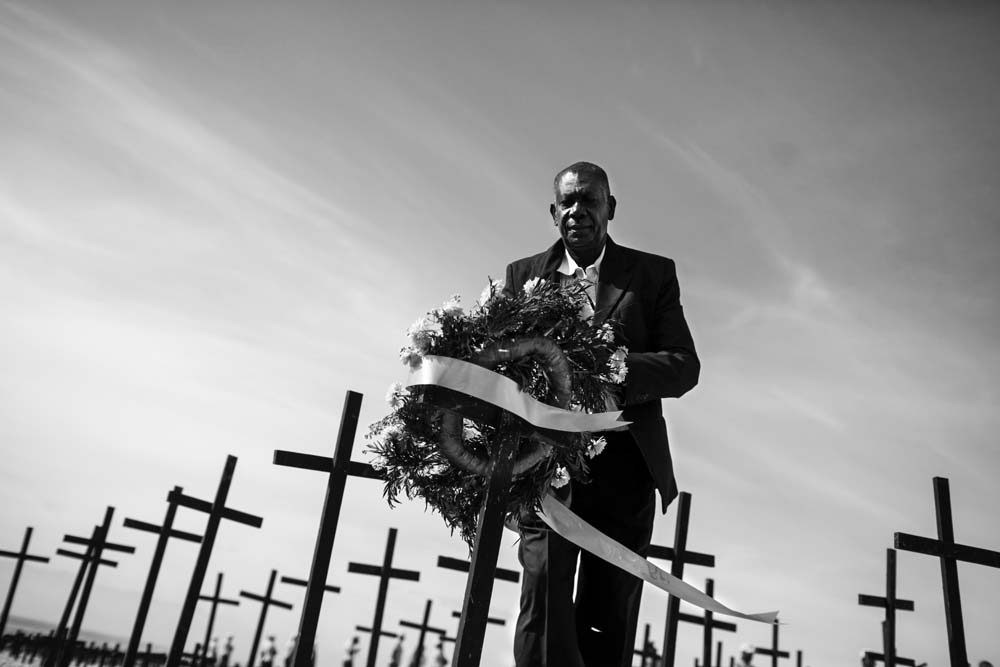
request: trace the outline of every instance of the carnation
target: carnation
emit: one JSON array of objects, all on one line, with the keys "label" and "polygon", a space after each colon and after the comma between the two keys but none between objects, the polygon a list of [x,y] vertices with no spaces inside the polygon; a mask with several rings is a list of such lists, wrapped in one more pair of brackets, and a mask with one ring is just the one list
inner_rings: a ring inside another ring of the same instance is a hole
[{"label": "carnation", "polygon": [[485,305],[495,295],[499,295],[503,289],[504,285],[504,280],[498,280],[490,279],[489,282],[482,291],[478,301],[479,305]]},{"label": "carnation", "polygon": [[415,350],[420,354],[427,354],[433,341],[435,336],[441,333],[440,324],[434,319],[430,317],[420,317],[408,328],[407,333]]},{"label": "carnation", "polygon": [[563,466],[556,466],[555,473],[551,480],[551,486],[554,488],[561,488],[570,482],[570,475],[567,469]]},{"label": "carnation", "polygon": [[531,296],[536,290],[547,282],[544,278],[534,277],[525,282],[523,286],[523,291],[526,296]]},{"label": "carnation", "polygon": [[400,383],[396,382],[390,385],[386,395],[386,401],[392,410],[398,410],[404,403],[404,398],[410,395],[409,391]]},{"label": "carnation", "polygon": [[460,296],[457,294],[451,296],[449,300],[444,303],[441,308],[441,312],[445,315],[456,316],[462,316],[464,313],[463,309],[460,304]]},{"label": "carnation", "polygon": [[602,435],[601,437],[595,438],[591,440],[586,453],[589,458],[593,458],[602,453],[607,444],[606,440]]},{"label": "carnation", "polygon": [[628,350],[626,347],[618,347],[609,359],[608,364],[610,371],[610,380],[618,385],[624,382],[628,372],[626,361]]}]

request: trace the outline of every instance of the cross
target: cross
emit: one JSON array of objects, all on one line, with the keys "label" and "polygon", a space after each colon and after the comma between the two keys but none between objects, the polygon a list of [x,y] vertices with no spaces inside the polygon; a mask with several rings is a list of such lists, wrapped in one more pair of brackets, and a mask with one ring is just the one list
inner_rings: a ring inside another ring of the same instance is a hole
[{"label": "cross", "polygon": [[647,623],[645,627],[642,649],[634,649],[632,653],[641,657],[640,667],[655,667],[660,656],[650,638],[651,629],[651,625]]},{"label": "cross", "polygon": [[223,574],[220,570],[217,574],[216,585],[214,595],[211,596],[200,594],[197,599],[210,602],[210,610],[205,639],[200,651],[195,651],[193,661],[197,661],[199,652],[202,658],[207,659],[208,652],[208,648],[214,625],[217,609],[219,604],[238,606],[240,601],[232,599],[226,599],[221,596],[221,591],[223,579]]},{"label": "cross", "polygon": [[895,643],[895,622],[897,610],[913,611],[915,607],[913,601],[896,598],[896,551],[890,547],[887,551],[886,586],[886,593],[884,597],[860,594],[858,598],[859,605],[880,607],[885,609],[885,618],[883,626],[883,636],[884,642],[883,651],[886,667],[894,667],[896,654]]},{"label": "cross", "polygon": [[[713,629],[724,631],[735,632],[738,627],[733,623],[714,620],[714,613],[705,609],[704,617],[678,612],[678,620],[704,626],[701,665],[711,666],[712,639]],[[714,582],[713,578],[707,578],[705,593],[711,597],[714,592]]]},{"label": "cross", "polygon": [[[465,560],[444,556],[439,556],[437,564],[440,567],[468,573],[471,569],[471,562]],[[494,579],[516,583],[520,582],[520,573],[514,570],[497,567],[495,567],[494,575]],[[502,619],[491,617],[487,615],[484,620],[484,625],[497,625],[501,626],[505,625],[505,621]],[[461,618],[461,612],[453,611],[452,614],[453,617]],[[461,633],[461,624],[456,634],[456,639]]]},{"label": "cross", "polygon": [[895,548],[940,557],[946,622],[949,645],[951,667],[966,667],[968,663],[964,631],[957,567],[958,560],[1000,569],[1000,552],[955,543],[948,478],[939,477],[933,478],[938,538],[935,540],[899,532],[895,533]]},{"label": "cross", "polygon": [[64,542],[86,546],[92,557],[87,564],[87,571],[74,617],[64,648],[64,653],[61,660],[61,667],[68,667],[72,659],[72,653],[75,646],[93,587],[96,576],[104,550],[115,551],[131,554],[135,551],[134,547],[107,542],[107,537],[114,512],[114,507],[107,506],[103,523],[96,528],[91,538],[82,538],[71,535],[64,535]]},{"label": "cross", "polygon": [[772,643],[771,648],[766,649],[762,648],[755,648],[754,654],[767,655],[771,657],[771,661],[772,667],[777,667],[779,658],[789,658],[790,654],[786,651],[779,651],[778,647],[779,645],[778,637],[779,633],[779,624],[775,622],[772,626]]},{"label": "cross", "polygon": [[209,514],[197,560],[168,656],[166,667],[179,667],[198,598],[202,587],[219,526],[222,519],[231,520],[257,528],[262,526],[262,518],[233,509],[225,506],[237,460],[236,456],[228,455],[214,501],[209,502],[171,491],[168,497],[168,502],[172,497],[179,505]]},{"label": "cross", "polygon": [[20,551],[15,552],[0,550],[0,557],[8,557],[16,559],[14,570],[11,582],[0,617],[0,641],[4,636],[5,630],[10,610],[22,569],[24,563],[30,561],[48,563],[50,558],[29,554],[28,549],[34,527],[27,527],[25,532]]},{"label": "cross", "polygon": [[443,635],[447,633],[444,629],[433,627],[429,625],[432,606],[432,599],[426,599],[425,608],[422,622],[418,624],[414,622],[404,620],[400,621],[400,625],[406,627],[418,630],[419,633],[416,647],[411,660],[411,667],[420,667],[423,657],[425,636],[428,631]]},{"label": "cross", "polygon": [[[371,479],[380,479],[376,471],[368,464],[351,461],[353,443],[359,418],[362,394],[348,390],[346,395],[337,440],[332,458],[281,450],[274,450],[273,464],[328,473],[328,478],[326,495],[321,515],[306,592],[299,624],[299,635],[292,667],[309,667],[323,600],[329,568],[347,477],[356,476]],[[300,652],[302,646],[308,647]]]},{"label": "cross", "polygon": [[[154,533],[158,537],[150,567],[143,591],[124,660],[124,667],[135,667],[142,635],[168,539],[175,538],[200,543],[201,536],[174,529],[173,524],[177,507],[177,500],[168,496],[168,505],[163,522],[160,526],[129,518],[124,519],[124,527]],[[183,488],[176,485],[173,490],[176,495],[182,494]]]},{"label": "cross", "polygon": [[419,572],[406,570],[392,569],[392,562],[396,541],[397,529],[390,527],[387,542],[383,563],[381,567],[351,562],[348,563],[348,572],[378,576],[380,581],[373,623],[370,630],[372,637],[369,648],[367,663],[367,667],[375,667],[379,638],[383,635],[392,636],[382,632],[382,624],[389,582],[392,578],[415,581],[419,581],[420,576]]},{"label": "cross", "polygon": [[[916,667],[916,663],[915,660],[898,656],[894,656],[895,664],[904,666],[905,667]],[[866,651],[865,656],[873,662],[884,662],[884,654],[870,651]]]},{"label": "cross", "polygon": [[[80,588],[87,570],[87,566],[93,557],[89,546],[85,553],[81,554],[63,549],[57,549],[56,554],[77,559],[81,561],[58,625],[48,645],[43,662],[44,667],[54,667],[61,643],[65,638],[70,616],[75,605]],[[99,559],[100,564],[112,567],[118,567],[116,562],[104,559]],[[95,525],[94,534],[99,530]]]},{"label": "cross", "polygon": [[258,594],[251,593],[241,590],[239,596],[260,602],[262,605],[254,637],[251,648],[250,656],[247,663],[247,667],[254,667],[254,663],[259,643],[263,630],[268,609],[272,605],[277,607],[291,610],[293,608],[292,604],[280,601],[272,597],[275,581],[277,577],[277,570],[272,569],[270,574],[266,592],[263,596]]},{"label": "cross", "polygon": [[[675,528],[673,548],[654,545],[650,545],[647,555],[648,557],[672,561],[670,574],[679,579],[683,578],[685,564],[714,567],[716,558],[712,555],[704,554],[687,550],[687,536],[690,512],[691,494],[687,492],[680,492],[678,499],[678,511]],[[664,667],[674,667],[680,599],[669,594],[664,635]]]}]

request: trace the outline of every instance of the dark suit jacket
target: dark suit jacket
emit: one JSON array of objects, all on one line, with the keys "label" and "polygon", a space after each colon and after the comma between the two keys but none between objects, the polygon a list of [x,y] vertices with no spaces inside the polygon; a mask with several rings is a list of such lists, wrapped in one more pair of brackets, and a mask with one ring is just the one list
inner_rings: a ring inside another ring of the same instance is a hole
[{"label": "dark suit jacket", "polygon": [[[674,263],[671,259],[616,245],[609,236],[599,274],[595,320],[601,322],[610,317],[621,322],[623,339],[618,343],[627,347],[624,419],[631,421],[629,428],[645,460],[656,487],[660,492],[663,512],[677,494],[665,422],[662,413],[661,398],[680,397],[697,384],[701,365],[679,299],[679,289]],[[506,270],[505,290],[516,291],[533,276],[558,281],[557,270],[566,252],[561,239],[546,251],[511,263]]]}]

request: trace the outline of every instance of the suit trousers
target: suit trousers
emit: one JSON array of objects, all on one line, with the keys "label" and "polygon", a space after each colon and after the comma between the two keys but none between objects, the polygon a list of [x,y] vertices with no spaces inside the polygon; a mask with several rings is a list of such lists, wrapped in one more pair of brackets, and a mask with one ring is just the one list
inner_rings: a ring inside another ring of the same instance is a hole
[{"label": "suit trousers", "polygon": [[[515,630],[514,649],[516,667],[629,667],[632,659],[642,582],[637,578],[579,548],[552,531],[535,514],[520,519],[519,559],[523,569],[519,616]],[[576,514],[606,535],[644,556],[648,553],[655,514],[654,484],[641,453],[629,431],[603,433],[608,443],[604,451],[590,462],[591,483],[571,482],[570,507]]]}]

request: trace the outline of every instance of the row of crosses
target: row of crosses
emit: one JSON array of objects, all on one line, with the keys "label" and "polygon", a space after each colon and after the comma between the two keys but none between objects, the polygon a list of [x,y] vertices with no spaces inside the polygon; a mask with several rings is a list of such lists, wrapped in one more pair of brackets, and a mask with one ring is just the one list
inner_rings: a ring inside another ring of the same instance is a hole
[{"label": "row of crosses", "polygon": [[[221,597],[221,572],[212,597],[201,594],[219,524],[225,519],[260,529],[262,518],[225,506],[237,459],[228,456],[215,497],[212,502],[185,495],[180,486],[167,493],[168,510],[160,526],[126,518],[125,527],[156,534],[158,539],[125,656],[124,667],[135,667],[145,621],[168,539],[174,538],[200,544],[199,553],[166,662],[166,667],[180,667],[198,599],[212,602],[207,638],[200,648],[203,659],[207,653],[216,607],[220,604],[239,604]],[[276,449],[273,464],[326,473],[327,486],[308,580],[282,577],[281,582],[305,587],[293,667],[310,667],[324,594],[340,590],[326,584],[347,477],[381,479],[371,465],[350,460],[363,398],[358,392],[347,391],[333,458]],[[486,625],[504,623],[488,615],[494,580],[518,581],[518,573],[496,567],[499,538],[491,524],[488,531],[478,535],[471,562],[441,557],[439,566],[468,572],[463,609],[452,614],[461,620],[455,638],[429,624],[430,600],[421,624],[408,621],[400,624],[420,630],[416,659],[420,659],[427,631],[438,634],[441,641],[455,642],[454,667],[478,665]],[[940,557],[952,667],[967,667],[956,562],[962,561],[1000,568],[1000,553],[954,543],[948,480],[935,477],[934,484],[938,526],[938,540],[896,532],[895,548]],[[108,506],[103,522],[95,527],[89,537],[66,535],[64,541],[84,548],[83,553],[60,548],[56,554],[80,560],[80,566],[54,636],[56,650],[49,651],[43,667],[68,667],[99,567],[116,567],[117,563],[105,557],[107,552],[134,553],[134,547],[107,541],[115,508]],[[371,635],[366,667],[375,667],[380,638],[396,636],[383,629],[384,611],[390,579],[419,581],[419,572],[392,568],[397,531],[390,528],[382,565],[349,563],[348,572],[380,577],[375,614],[371,626],[357,628]],[[735,632],[736,625],[714,619],[710,611],[699,617],[679,611],[680,599],[669,595],[663,638],[662,667],[674,667],[679,621],[703,626],[702,666],[712,666],[713,630]],[[895,598],[895,550],[887,553],[887,584],[885,597],[860,595],[859,604],[885,608],[882,654],[869,654],[889,666],[914,665],[914,661],[897,656],[895,650],[895,612],[914,610],[913,602]],[[670,574],[682,579],[686,565],[715,567],[715,557],[687,549],[691,495],[680,493],[673,547],[650,545],[647,557],[671,561]],[[47,558],[27,553],[33,529],[27,528],[20,552],[0,551],[0,555],[18,560],[0,619],[0,638],[4,631],[23,563],[48,562]],[[277,572],[272,569],[265,594],[241,592],[240,597],[261,603],[262,607],[247,667],[252,667],[269,606],[291,609],[291,604],[274,599],[273,592]],[[172,528],[178,506],[208,514],[204,533],[200,536]],[[772,627],[772,647],[755,649],[757,653],[769,656],[773,667],[790,653],[778,649],[778,625]],[[636,652],[644,662],[658,659],[647,628],[642,648]],[[486,525],[490,507],[484,506],[479,526]],[[498,504],[502,498],[488,494],[485,505]],[[714,580],[706,580],[706,593],[713,596]],[[492,467],[502,467],[510,462],[498,461]],[[717,646],[716,663],[722,659]]]}]

